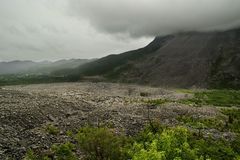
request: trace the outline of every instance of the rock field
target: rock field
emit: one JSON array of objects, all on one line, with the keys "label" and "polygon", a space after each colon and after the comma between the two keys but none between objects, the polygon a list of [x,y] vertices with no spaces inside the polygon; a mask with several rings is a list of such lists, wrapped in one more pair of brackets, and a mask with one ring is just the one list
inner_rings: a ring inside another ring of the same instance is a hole
[{"label": "rock field", "polygon": [[[180,123],[176,120],[176,116],[189,114],[199,116],[215,116],[219,113],[217,109],[212,107],[190,107],[182,104],[174,103],[169,103],[159,106],[147,107],[150,105],[143,101],[151,99],[180,99],[192,96],[186,93],[180,93],[173,90],[169,90],[160,88],[153,88],[145,86],[105,83],[89,83],[66,83],[48,84],[30,85],[8,86],[0,88],[0,159],[7,159],[8,156],[14,159],[21,159],[28,149],[41,150],[48,149],[54,143],[63,142],[67,140],[66,131],[76,129],[88,124],[96,126],[101,125],[111,125],[116,131],[121,131],[128,135],[133,135],[143,128],[143,127],[149,120],[148,115],[153,119],[157,120],[164,124],[171,125],[176,125]],[[60,129],[60,133],[56,136],[47,133],[45,129],[48,123]],[[140,96],[143,92],[146,96]]]}]

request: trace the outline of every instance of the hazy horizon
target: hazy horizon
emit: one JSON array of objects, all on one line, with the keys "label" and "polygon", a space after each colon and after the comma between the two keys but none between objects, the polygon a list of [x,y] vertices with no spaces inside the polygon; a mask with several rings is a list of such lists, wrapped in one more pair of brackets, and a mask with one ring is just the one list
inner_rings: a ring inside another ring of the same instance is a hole
[{"label": "hazy horizon", "polygon": [[25,62],[29,61],[39,63],[43,62],[41,63],[46,62],[52,62],[50,63],[64,60],[89,60],[100,59],[98,58],[92,58],[86,59],[82,58],[84,59],[80,58],[63,58],[63,59],[49,60],[31,60],[27,59],[19,60],[18,59],[14,60],[4,61],[0,61],[0,63],[5,62],[5,63],[12,62],[23,61],[21,62],[27,61]]}]

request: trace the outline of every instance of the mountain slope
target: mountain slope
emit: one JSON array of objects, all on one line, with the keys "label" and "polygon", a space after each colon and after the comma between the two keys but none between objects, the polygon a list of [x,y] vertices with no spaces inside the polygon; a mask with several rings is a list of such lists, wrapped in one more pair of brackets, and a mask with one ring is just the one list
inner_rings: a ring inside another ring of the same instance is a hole
[{"label": "mountain slope", "polygon": [[162,47],[150,56],[140,62],[137,62],[134,66],[134,68],[123,74],[127,77],[131,77],[130,81],[136,81],[140,83],[148,83],[154,85],[159,85],[175,87],[186,87],[195,85],[198,86],[204,86],[204,83],[207,78],[209,70],[210,61],[214,58],[215,55],[213,51],[216,47],[213,40],[216,34],[208,34],[192,33],[184,34],[176,35],[166,45]]},{"label": "mountain slope", "polygon": [[37,65],[35,64],[37,63],[35,63],[31,61],[12,61],[10,62],[0,62],[0,74],[13,74],[21,72],[26,70],[27,69],[31,68]]},{"label": "mountain slope", "polygon": [[232,31],[215,33],[192,33],[177,35],[164,46],[158,50],[151,56],[141,62],[137,62],[132,70],[125,72],[123,77],[133,77],[132,82],[136,81],[140,83],[146,83],[154,85],[160,85],[174,87],[190,87],[194,86],[203,87],[213,87],[217,88],[222,87],[230,87],[234,88],[239,87],[240,72],[239,67],[239,61],[240,47],[239,41],[240,39],[239,30]]},{"label": "mountain slope", "polygon": [[128,82],[139,83],[172,87],[213,87],[218,88],[223,87],[240,88],[240,67],[239,63],[240,57],[240,30],[238,29],[222,32],[213,32],[205,33],[193,32],[177,34],[163,37],[156,37],[150,44],[143,48],[137,50],[131,51],[117,55],[111,55],[81,66],[71,72],[75,74],[87,76],[102,76],[113,81]]},{"label": "mountain slope", "polygon": [[165,44],[165,42],[172,38],[170,37],[172,36],[168,36],[164,37],[157,37],[147,46],[146,47],[131,51],[127,52],[117,55],[110,55],[102,58],[93,62],[89,63],[86,64],[79,67],[74,70],[72,70],[72,73],[79,74],[88,75],[86,76],[101,75],[105,75],[113,73],[115,73],[117,69],[121,68],[121,67],[125,68],[128,67],[128,63],[131,61],[135,61],[147,55],[152,53],[158,49]]}]

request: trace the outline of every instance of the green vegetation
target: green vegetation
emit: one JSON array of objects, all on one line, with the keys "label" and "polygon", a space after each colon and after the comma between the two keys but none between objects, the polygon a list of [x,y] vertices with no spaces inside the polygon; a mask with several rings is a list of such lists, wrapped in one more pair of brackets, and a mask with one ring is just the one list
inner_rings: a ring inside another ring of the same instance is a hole
[{"label": "green vegetation", "polygon": [[240,91],[230,90],[208,90],[210,91],[196,92],[194,93],[194,97],[190,99],[184,99],[180,101],[180,103],[189,104],[194,104],[199,106],[204,105],[209,105],[226,107],[230,107],[234,106],[239,107],[240,105]]},{"label": "green vegetation", "polygon": [[175,127],[167,127],[159,125],[154,126],[158,128],[153,133],[152,127],[147,127],[137,135],[133,137],[129,137],[119,134],[114,133],[114,129],[86,127],[80,129],[77,134],[74,135],[72,140],[73,144],[69,142],[58,145],[53,145],[48,155],[42,153],[34,154],[34,152],[30,151],[26,154],[26,160],[46,160],[50,159],[63,160],[73,160],[77,159],[80,150],[82,153],[81,159],[92,160],[122,160],[126,159],[139,160],[145,159],[156,160],[203,160],[207,159],[216,160],[226,160],[239,159],[240,136],[236,137],[233,141],[228,141],[220,138],[218,139],[214,139],[210,137],[204,137],[191,131],[184,127],[179,126]]},{"label": "green vegetation", "polygon": [[53,160],[51,159],[58,160],[77,160],[77,157],[75,153],[74,154],[75,147],[72,143],[68,142],[63,144],[57,145],[53,145],[48,153],[41,153],[37,154],[30,150],[27,152],[25,157],[24,160]]},{"label": "green vegetation", "polygon": [[188,131],[186,128],[178,127],[174,128],[176,129],[165,129],[161,132],[157,132],[156,134],[150,133],[152,132],[146,133],[148,137],[143,140],[138,141],[133,144],[133,149],[129,151],[131,151],[132,159],[136,160],[145,159],[162,160],[169,159],[197,159],[198,157],[194,148],[192,148],[188,142]]},{"label": "green vegetation", "polygon": [[222,109],[223,114],[225,114],[228,118],[227,122],[225,127],[232,131],[233,132],[235,132],[240,133],[240,109]]},{"label": "green vegetation", "polygon": [[184,93],[193,94],[193,96],[192,98],[176,100],[164,99],[158,99],[148,100],[144,101],[145,103],[153,105],[161,105],[167,103],[181,103],[183,104],[196,106],[209,105],[220,107],[240,107],[240,91],[234,90],[215,90],[199,91],[193,92],[195,91],[187,90],[178,90],[178,92]]},{"label": "green vegetation", "polygon": [[68,142],[67,143],[59,145],[53,145],[52,147],[52,151],[54,154],[54,159],[59,160],[77,160],[76,154],[74,153],[75,147],[72,143]]},{"label": "green vegetation", "polygon": [[221,109],[223,116],[213,117],[207,117],[203,118],[190,116],[184,115],[185,116],[180,116],[176,119],[179,121],[184,123],[184,124],[193,128],[199,129],[203,129],[212,128],[216,129],[220,131],[229,131],[237,133],[240,133],[240,109]]},{"label": "green vegetation", "polygon": [[180,159],[184,160],[197,159],[212,159],[212,160],[216,159],[220,160],[221,159],[233,159],[238,156],[238,152],[235,151],[235,148],[232,148],[230,143],[221,139],[217,140],[210,138],[204,138],[200,136],[194,134],[187,129],[183,127],[176,127],[174,128],[167,128],[162,131],[155,134],[151,132],[146,132],[145,130],[145,135],[144,139],[141,139],[133,144],[133,148],[130,153],[132,154],[132,159],[138,160],[138,159],[167,160]]},{"label": "green vegetation", "polygon": [[167,103],[181,103],[183,104],[196,106],[209,105],[221,107],[240,107],[240,91],[234,90],[215,90],[199,91],[193,92],[195,91],[187,90],[177,90],[177,91],[182,93],[193,94],[193,96],[192,98],[176,100],[166,99],[157,99],[147,100],[143,101],[147,104],[156,105],[161,105]]},{"label": "green vegetation", "polygon": [[75,82],[81,79],[81,77],[79,76],[71,75],[65,76],[41,75],[0,75],[0,86],[9,85],[13,85],[30,84],[34,84],[49,83],[66,82]]},{"label": "green vegetation", "polygon": [[24,160],[33,160],[37,159],[37,157],[32,150],[28,150],[25,156]]},{"label": "green vegetation", "polygon": [[215,118],[210,117],[208,118],[204,118],[188,116],[184,115],[185,116],[180,116],[176,119],[181,122],[182,122],[188,126],[191,126],[193,128],[200,129],[209,128],[213,128],[221,130],[225,127],[225,120],[223,119],[217,118],[213,117]]},{"label": "green vegetation", "polygon": [[92,62],[82,65],[76,69],[68,70],[64,73],[65,72],[60,73],[65,75],[72,74],[88,76],[93,76],[100,75],[110,80],[114,80],[119,78],[119,77],[123,72],[128,70],[134,67],[135,62],[140,59],[142,59],[146,56],[150,54],[154,54],[154,52],[160,48],[167,40],[171,38],[170,36],[167,36],[163,37],[159,37],[155,38],[155,40],[148,45],[146,47],[135,50],[129,51],[121,54],[115,55],[111,55],[104,57]]},{"label": "green vegetation", "polygon": [[49,124],[48,124],[45,129],[46,132],[53,135],[57,135],[59,133],[59,129],[53,125]]},{"label": "green vegetation", "polygon": [[78,143],[79,148],[86,154],[86,159],[90,159],[93,160],[97,159],[102,160],[109,160],[107,159],[118,160],[127,159],[125,152],[125,148],[127,145],[129,140],[124,136],[119,135],[119,136],[115,135],[112,130],[105,128],[98,128],[86,127],[81,129],[80,129],[76,136],[76,139]]}]

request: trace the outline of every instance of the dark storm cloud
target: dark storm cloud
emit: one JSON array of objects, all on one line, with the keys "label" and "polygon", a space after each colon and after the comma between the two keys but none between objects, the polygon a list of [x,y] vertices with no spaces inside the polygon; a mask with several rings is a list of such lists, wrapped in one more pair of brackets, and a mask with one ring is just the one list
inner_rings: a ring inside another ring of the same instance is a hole
[{"label": "dark storm cloud", "polygon": [[69,0],[0,0],[0,61],[19,60],[54,60],[66,58],[94,58],[103,56],[112,53],[119,53],[131,49],[137,48],[144,45],[150,41],[143,38],[135,40],[128,37],[124,37],[124,40],[116,38],[110,35],[100,33],[90,26],[87,21],[69,15]]},{"label": "dark storm cloud", "polygon": [[119,34],[129,34],[134,37],[137,36],[152,36],[183,31],[198,31],[221,30],[237,27],[240,25],[240,0],[118,0],[120,1],[112,0],[71,0],[70,2],[72,14],[80,18],[84,18],[90,22],[94,27],[103,32]]},{"label": "dark storm cloud", "polygon": [[220,29],[228,29],[239,26],[240,22],[240,0],[117,0],[22,0],[0,0],[0,61],[17,60],[53,60],[65,58],[90,58],[101,57],[109,54],[118,53],[125,51],[142,47],[151,41],[154,36],[164,34],[182,31],[211,30]]}]

